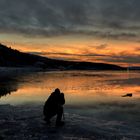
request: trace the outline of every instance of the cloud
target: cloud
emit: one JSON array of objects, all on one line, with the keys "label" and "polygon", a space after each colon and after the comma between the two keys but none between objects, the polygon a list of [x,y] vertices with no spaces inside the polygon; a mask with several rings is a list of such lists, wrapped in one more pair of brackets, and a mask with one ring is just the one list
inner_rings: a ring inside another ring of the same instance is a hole
[{"label": "cloud", "polygon": [[81,52],[79,53],[81,54],[74,52],[76,53],[64,53],[60,51],[61,52],[52,52],[54,51],[46,52],[45,51],[39,52],[30,52],[28,53],[44,56],[46,56],[50,58],[61,59],[65,60],[80,61],[98,62],[103,62],[108,63],[121,65],[126,66],[130,65],[131,66],[139,66],[140,59],[140,55],[126,52],[125,51],[123,52],[118,53],[114,54],[115,53],[106,54],[98,52],[98,48],[99,50],[102,49],[106,49],[107,45],[108,44],[102,44],[98,46],[91,46],[94,47],[98,47],[96,48],[97,52],[92,50],[91,51],[87,49],[85,49]]},{"label": "cloud", "polygon": [[126,39],[135,40],[140,37],[140,15],[139,17],[140,10],[139,6],[140,2],[139,0],[105,0],[107,1],[101,0],[44,0],[0,0],[0,10],[1,8],[0,15],[1,18],[0,23],[0,32],[15,33],[31,36],[31,37],[38,36],[51,36],[73,34],[79,34],[95,36],[103,38]]},{"label": "cloud", "polygon": [[94,53],[80,54],[73,53],[73,54],[68,53],[54,52],[27,52],[29,53],[38,55],[42,55],[46,56],[53,55],[66,56],[74,56],[78,57],[81,56],[79,57],[85,56],[83,57],[87,56],[85,57],[91,57],[96,56],[96,57],[100,56],[98,57],[103,56],[109,56],[107,55],[106,55]]},{"label": "cloud", "polygon": [[109,46],[106,44],[102,44],[98,46],[96,46],[96,49],[99,50],[105,49]]},{"label": "cloud", "polygon": [[99,58],[98,60],[99,60],[111,63],[124,63],[132,65],[135,64],[135,65],[139,65],[140,59],[140,55],[127,54],[123,54],[121,53],[117,55],[113,55],[113,54],[106,57]]},{"label": "cloud", "polygon": [[92,45],[88,46],[91,48],[95,48],[97,50],[103,50],[107,48],[108,46],[108,44],[102,44],[98,45]]}]

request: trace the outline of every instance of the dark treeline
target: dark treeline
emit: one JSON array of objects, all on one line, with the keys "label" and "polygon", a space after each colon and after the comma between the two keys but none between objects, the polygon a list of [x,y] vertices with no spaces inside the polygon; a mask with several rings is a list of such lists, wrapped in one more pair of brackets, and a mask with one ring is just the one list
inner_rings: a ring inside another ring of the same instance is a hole
[{"label": "dark treeline", "polygon": [[122,70],[126,68],[124,68],[116,65],[110,64],[101,63],[83,62],[79,62],[67,61],[61,60],[49,59],[49,58],[36,55],[27,53],[24,53],[17,50],[15,50],[2,44],[0,44],[0,66],[3,67],[29,67],[27,66],[37,67],[45,69],[68,70]]},{"label": "dark treeline", "polygon": [[0,44],[0,66],[11,67],[16,67],[29,66],[33,66],[37,65],[37,62],[44,62],[48,59],[46,58],[45,58],[38,56],[26,53],[21,52],[17,50],[11,49],[11,48],[4,45]]}]

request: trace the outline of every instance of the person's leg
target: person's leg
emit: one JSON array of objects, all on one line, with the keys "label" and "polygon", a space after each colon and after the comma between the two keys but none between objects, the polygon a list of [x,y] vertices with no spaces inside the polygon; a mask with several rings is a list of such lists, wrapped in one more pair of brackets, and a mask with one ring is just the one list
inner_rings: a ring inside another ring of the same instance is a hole
[{"label": "person's leg", "polygon": [[62,119],[63,111],[63,107],[62,106],[58,108],[56,121],[56,125],[63,125],[65,123],[61,121]]},{"label": "person's leg", "polygon": [[44,119],[48,125],[49,123],[50,125],[50,119],[58,113],[54,112],[49,112],[45,115],[45,119]]},{"label": "person's leg", "polygon": [[45,116],[44,121],[47,123],[45,124],[50,124],[50,118],[49,118]]}]

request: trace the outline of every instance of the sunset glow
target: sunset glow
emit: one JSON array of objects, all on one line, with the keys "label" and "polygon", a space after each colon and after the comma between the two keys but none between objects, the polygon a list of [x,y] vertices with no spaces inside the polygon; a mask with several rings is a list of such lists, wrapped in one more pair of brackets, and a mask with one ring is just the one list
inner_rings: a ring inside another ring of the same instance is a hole
[{"label": "sunset glow", "polygon": [[[38,3],[38,0],[35,0],[33,4],[28,1],[19,1],[15,4],[7,1],[8,2],[0,2],[0,8],[4,11],[0,13],[1,18],[0,25],[0,42],[8,46],[18,50],[44,56],[46,57],[65,60],[80,61],[99,62],[115,64],[123,66],[140,66],[140,28],[139,21],[140,23],[139,14],[139,1],[137,0],[120,1],[109,0],[105,3],[101,0],[87,0],[86,2],[83,0],[77,0],[76,2],[67,0],[66,1],[62,0],[59,1],[55,0],[53,2],[49,0],[45,1],[43,0]],[[8,3],[11,5],[6,11]],[[19,8],[15,7],[19,4]]]}]

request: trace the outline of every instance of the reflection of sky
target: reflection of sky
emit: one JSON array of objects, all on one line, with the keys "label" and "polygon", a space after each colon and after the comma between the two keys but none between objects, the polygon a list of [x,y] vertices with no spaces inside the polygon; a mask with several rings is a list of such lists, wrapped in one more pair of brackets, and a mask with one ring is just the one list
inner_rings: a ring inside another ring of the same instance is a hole
[{"label": "reflection of sky", "polygon": [[[1,102],[4,103],[10,103],[15,104],[13,103],[34,102],[44,102],[53,90],[57,87],[61,89],[61,91],[65,93],[66,101],[67,104],[90,104],[100,102],[122,101],[131,101],[140,98],[140,94],[139,93],[140,89],[140,85],[136,84],[135,83],[135,78],[140,80],[140,76],[139,73],[135,72],[130,73],[128,78],[128,74],[123,72],[113,72],[109,71],[111,72],[63,72],[39,73],[34,75],[34,74],[23,77],[21,77],[23,78],[18,80],[18,90],[14,92],[10,95],[1,98]],[[131,98],[122,98],[121,96],[127,93],[133,93],[133,97]]]}]

